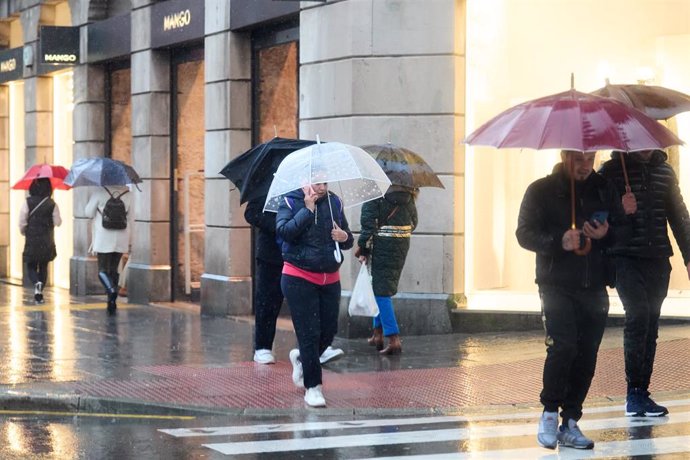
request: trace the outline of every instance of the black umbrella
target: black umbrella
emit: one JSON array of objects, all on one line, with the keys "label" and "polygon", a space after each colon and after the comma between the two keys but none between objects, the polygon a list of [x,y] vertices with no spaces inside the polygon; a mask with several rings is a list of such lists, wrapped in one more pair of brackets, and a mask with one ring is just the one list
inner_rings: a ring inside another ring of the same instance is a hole
[{"label": "black umbrella", "polygon": [[285,157],[295,151],[316,143],[315,141],[275,137],[269,141],[256,146],[229,162],[219,173],[230,180],[240,191],[240,202],[244,203],[250,200],[266,196],[270,187],[274,174]]},{"label": "black umbrella", "polygon": [[363,146],[362,148],[373,156],[384,171],[393,185],[399,185],[409,188],[432,187],[445,188],[437,176],[428,164],[421,156],[410,150],[390,143],[382,145],[373,145]]},{"label": "black umbrella", "polygon": [[136,184],[142,182],[137,173],[132,167],[120,161],[102,157],[78,159],[72,166],[63,183],[72,187],[85,186],[110,186]]}]

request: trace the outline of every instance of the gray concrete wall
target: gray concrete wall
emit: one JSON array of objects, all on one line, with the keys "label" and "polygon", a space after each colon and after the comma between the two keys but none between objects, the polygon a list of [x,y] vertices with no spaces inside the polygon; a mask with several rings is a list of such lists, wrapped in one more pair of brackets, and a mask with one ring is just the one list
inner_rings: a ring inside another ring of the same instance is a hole
[{"label": "gray concrete wall", "polygon": [[[401,333],[451,332],[446,297],[463,293],[463,254],[464,218],[463,214],[464,162],[460,145],[464,103],[464,2],[457,0],[349,0],[318,5],[306,3],[301,12],[300,37],[300,135],[305,138],[335,139],[357,145],[391,142],[411,149],[422,155],[441,178],[446,190],[423,188],[418,201],[419,225],[412,239],[410,251],[399,287],[400,297],[394,298],[395,309],[408,328]],[[358,268],[353,256],[348,256],[342,270],[344,297],[348,296]],[[341,312],[341,333],[356,329],[360,319],[351,320]],[[348,214],[352,229],[358,232],[360,207],[355,207]]]},{"label": "gray concrete wall", "polygon": [[218,173],[227,162],[251,147],[251,121],[250,40],[248,35],[230,32],[230,2],[223,0],[207,0],[205,6],[205,121],[206,127],[205,150],[205,266],[201,281],[201,313],[213,315],[250,314],[252,305],[250,246],[250,230],[243,216],[244,209],[239,206],[239,194],[237,190],[231,191],[232,184]]},{"label": "gray concrete wall", "polygon": [[152,49],[150,37],[150,6],[152,1],[132,1],[131,71],[132,79],[132,165],[144,182],[140,186],[142,192],[135,192],[135,216],[133,245],[129,263],[128,292],[130,301],[140,303],[170,300],[171,296],[170,239],[170,111],[170,60],[168,51]]}]

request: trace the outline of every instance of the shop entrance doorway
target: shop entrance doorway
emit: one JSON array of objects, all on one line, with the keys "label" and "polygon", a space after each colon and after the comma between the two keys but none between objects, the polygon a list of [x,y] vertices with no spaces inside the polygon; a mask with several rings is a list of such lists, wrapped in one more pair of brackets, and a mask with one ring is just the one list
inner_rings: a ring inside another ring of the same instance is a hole
[{"label": "shop entrance doorway", "polygon": [[205,186],[204,171],[204,139],[205,135],[204,114],[204,72],[203,49],[194,49],[174,53],[172,69],[172,151],[173,185],[171,217],[171,242],[172,290],[173,300],[200,301],[200,278],[204,271],[204,242],[205,234],[204,201]]}]

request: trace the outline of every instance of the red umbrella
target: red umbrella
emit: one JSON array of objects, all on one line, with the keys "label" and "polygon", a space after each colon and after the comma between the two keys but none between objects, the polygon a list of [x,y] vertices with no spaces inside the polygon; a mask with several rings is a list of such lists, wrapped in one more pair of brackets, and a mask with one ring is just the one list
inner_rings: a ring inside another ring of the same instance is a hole
[{"label": "red umbrella", "polygon": [[29,189],[34,179],[43,178],[49,178],[53,189],[67,190],[71,187],[63,183],[64,178],[66,177],[69,171],[65,168],[57,165],[43,164],[37,164],[30,167],[21,179],[11,187],[12,189],[27,190]]},{"label": "red umbrella", "polygon": [[[676,135],[659,123],[638,110],[612,99],[579,92],[572,88],[571,90],[522,103],[499,114],[481,126],[465,139],[466,143],[472,145],[485,145],[503,148],[560,149],[582,151],[612,150],[633,151],[660,149],[673,145],[684,144]],[[574,180],[571,174],[571,228],[576,229],[575,214]],[[575,252],[586,254],[589,248]]]},{"label": "red umbrella", "polygon": [[503,148],[560,149],[583,151],[612,150],[637,151],[662,148],[683,143],[676,135],[662,125],[643,113],[616,100],[584,93],[572,90],[544,97],[520,104],[501,113],[484,124],[467,137],[465,142],[472,145],[486,145]]}]

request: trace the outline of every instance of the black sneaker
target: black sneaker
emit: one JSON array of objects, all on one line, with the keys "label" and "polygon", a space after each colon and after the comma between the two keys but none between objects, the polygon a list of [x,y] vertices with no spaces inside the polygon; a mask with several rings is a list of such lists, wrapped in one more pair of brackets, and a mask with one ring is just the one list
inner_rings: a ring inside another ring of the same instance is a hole
[{"label": "black sneaker", "polygon": [[629,391],[626,399],[625,410],[625,415],[633,417],[644,417],[646,414],[646,409],[647,405],[646,400],[647,396],[643,390],[636,388]]},{"label": "black sneaker", "polygon": [[649,397],[649,393],[646,394],[648,395],[644,397],[645,407],[645,411],[644,415],[650,417],[659,417],[664,416],[668,414],[668,409],[665,407],[658,404],[653,400]]}]

